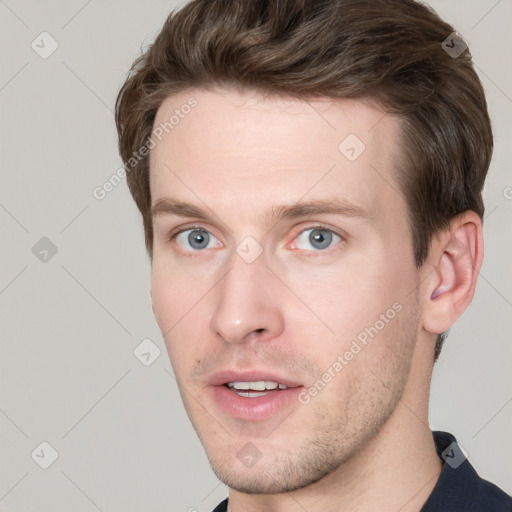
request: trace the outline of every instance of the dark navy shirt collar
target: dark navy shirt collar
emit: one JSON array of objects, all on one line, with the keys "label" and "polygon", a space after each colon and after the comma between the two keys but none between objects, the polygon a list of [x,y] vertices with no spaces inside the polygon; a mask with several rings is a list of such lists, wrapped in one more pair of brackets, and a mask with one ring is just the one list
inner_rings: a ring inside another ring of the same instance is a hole
[{"label": "dark navy shirt collar", "polygon": [[439,456],[443,461],[443,467],[437,483],[429,497],[419,512],[442,512],[453,511],[476,512],[512,512],[512,498],[492,483],[480,478],[460,448],[454,436],[450,433],[435,430],[433,434],[437,452]]}]

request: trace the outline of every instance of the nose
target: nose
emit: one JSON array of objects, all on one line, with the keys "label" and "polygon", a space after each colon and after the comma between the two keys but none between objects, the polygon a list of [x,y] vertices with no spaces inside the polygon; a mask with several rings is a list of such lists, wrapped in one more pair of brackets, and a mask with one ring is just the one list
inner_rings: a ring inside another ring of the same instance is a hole
[{"label": "nose", "polygon": [[229,262],[229,270],[217,287],[216,306],[210,324],[211,331],[228,343],[239,344],[255,339],[260,341],[272,339],[280,335],[284,327],[284,322],[279,297],[279,281],[266,266],[263,254],[251,263],[247,262],[235,252]]}]

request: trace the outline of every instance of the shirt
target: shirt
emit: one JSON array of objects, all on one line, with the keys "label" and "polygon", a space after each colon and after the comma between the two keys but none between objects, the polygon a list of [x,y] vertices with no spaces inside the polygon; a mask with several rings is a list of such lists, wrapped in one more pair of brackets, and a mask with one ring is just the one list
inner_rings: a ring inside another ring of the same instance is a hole
[{"label": "shirt", "polygon": [[[434,430],[433,435],[437,453],[443,462],[443,466],[438,480],[431,494],[419,512],[512,512],[512,497],[507,494],[495,485],[481,478],[469,462],[461,450],[454,436],[450,433]],[[227,512],[228,498],[215,508],[212,512]]]}]

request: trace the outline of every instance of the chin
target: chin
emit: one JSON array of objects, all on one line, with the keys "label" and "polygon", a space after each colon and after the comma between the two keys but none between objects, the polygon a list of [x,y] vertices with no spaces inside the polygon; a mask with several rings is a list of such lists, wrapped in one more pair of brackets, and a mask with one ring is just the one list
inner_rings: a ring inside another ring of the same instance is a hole
[{"label": "chin", "polygon": [[279,494],[286,493],[298,490],[317,482],[326,476],[329,472],[317,476],[313,478],[312,475],[298,475],[292,482],[280,474],[274,475],[276,468],[271,473],[261,469],[257,471],[253,468],[249,468],[236,472],[233,467],[227,470],[217,469],[212,464],[212,469],[218,478],[231,489],[247,494]]},{"label": "chin", "polygon": [[221,454],[211,454],[207,452],[207,456],[213,471],[219,479],[231,489],[247,494],[279,494],[295,491],[311,485],[321,480],[334,471],[342,464],[344,457],[331,449],[326,452],[325,447],[315,446],[308,449],[302,448],[301,453],[291,453],[287,449],[287,455],[280,456],[274,452],[271,458],[264,456],[251,467],[247,467],[237,457],[236,453],[231,453],[228,459],[225,452]]}]

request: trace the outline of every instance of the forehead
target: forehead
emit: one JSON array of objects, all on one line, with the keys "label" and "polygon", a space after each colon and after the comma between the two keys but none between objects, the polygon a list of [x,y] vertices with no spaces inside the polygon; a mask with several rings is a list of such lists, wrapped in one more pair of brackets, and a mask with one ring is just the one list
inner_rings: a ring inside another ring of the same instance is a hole
[{"label": "forehead", "polygon": [[295,202],[306,196],[310,201],[338,193],[353,204],[376,210],[390,200],[401,201],[395,177],[395,161],[400,152],[398,119],[384,113],[375,106],[360,100],[317,99],[306,101],[288,97],[264,96],[256,91],[237,91],[230,89],[192,89],[171,96],[164,101],[157,113],[153,128],[154,145],[150,155],[150,179],[153,203],[169,195],[176,199],[236,208],[241,215],[252,207],[264,207],[285,202]]}]

